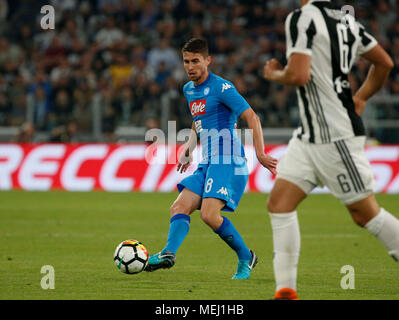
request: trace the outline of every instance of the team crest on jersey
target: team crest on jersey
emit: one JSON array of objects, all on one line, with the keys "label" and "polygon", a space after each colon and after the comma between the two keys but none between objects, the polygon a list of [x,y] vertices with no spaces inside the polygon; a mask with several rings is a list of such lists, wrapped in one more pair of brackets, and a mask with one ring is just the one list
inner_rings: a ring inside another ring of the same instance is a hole
[{"label": "team crest on jersey", "polygon": [[208,95],[210,91],[210,88],[208,87],[207,86],[204,90],[204,95]]},{"label": "team crest on jersey", "polygon": [[198,100],[190,102],[190,110],[193,117],[206,114],[206,108],[205,110],[206,103],[206,99],[201,99],[203,100]]}]

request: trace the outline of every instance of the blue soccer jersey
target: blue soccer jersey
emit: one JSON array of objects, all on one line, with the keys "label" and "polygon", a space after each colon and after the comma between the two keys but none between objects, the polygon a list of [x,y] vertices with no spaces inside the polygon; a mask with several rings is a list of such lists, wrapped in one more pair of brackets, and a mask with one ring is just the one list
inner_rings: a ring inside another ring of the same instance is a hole
[{"label": "blue soccer jersey", "polygon": [[188,102],[189,108],[195,124],[195,128],[201,142],[203,159],[208,159],[216,155],[220,155],[245,156],[244,149],[236,131],[237,121],[237,117],[250,106],[242,96],[238,92],[232,83],[210,72],[206,80],[198,86],[191,81],[184,85],[183,92]]},{"label": "blue soccer jersey", "polygon": [[207,79],[202,84],[195,86],[191,81],[185,85],[183,90],[195,123],[195,128],[201,142],[203,159],[194,173],[181,181],[177,186],[180,193],[185,187],[204,198],[218,198],[225,202],[224,211],[235,211],[238,204],[244,192],[248,177],[248,171],[243,146],[236,132],[237,117],[250,106],[238,92],[232,83],[220,77],[210,73]]}]

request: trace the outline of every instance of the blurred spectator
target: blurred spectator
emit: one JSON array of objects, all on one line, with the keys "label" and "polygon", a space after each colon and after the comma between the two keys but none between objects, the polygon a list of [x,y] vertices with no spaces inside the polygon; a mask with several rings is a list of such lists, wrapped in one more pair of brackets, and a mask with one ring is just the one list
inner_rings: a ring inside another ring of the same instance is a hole
[{"label": "blurred spectator", "polygon": [[50,0],[50,4],[54,7],[55,7],[55,10],[61,10],[59,11],[69,10],[73,10],[75,9],[77,4],[77,0]]},{"label": "blurred spectator", "polygon": [[23,93],[21,95],[17,95],[10,99],[11,104],[12,108],[10,114],[11,118],[10,119],[10,125],[15,126],[19,126],[26,121],[27,109],[27,99],[26,95]]},{"label": "blurred spectator", "polygon": [[181,61],[175,50],[170,46],[170,42],[167,38],[162,38],[159,42],[158,46],[150,50],[148,54],[148,68],[152,68],[153,70],[157,70],[162,61],[165,65],[165,70],[171,70],[181,65]]},{"label": "blurred spectator", "polygon": [[20,126],[18,134],[15,142],[22,143],[30,143],[34,142],[34,138],[35,128],[33,124],[28,122],[25,122]]},{"label": "blurred spectator", "polygon": [[116,89],[123,85],[127,84],[127,83],[130,78],[133,71],[133,65],[129,63],[128,62],[126,55],[119,53],[115,52],[113,55],[113,62],[108,69],[111,75],[113,85]]},{"label": "blurred spectator", "polygon": [[56,36],[52,37],[51,43],[49,47],[45,50],[44,55],[44,68],[45,66],[47,72],[51,72],[52,68],[54,68],[58,66],[62,60],[64,60],[67,52],[66,49],[63,44],[59,35],[54,35]]},{"label": "blurred spectator", "polygon": [[73,120],[70,120],[64,125],[56,127],[52,130],[49,142],[56,143],[78,142],[77,135],[78,131],[78,127],[76,121],[72,119]]},{"label": "blurred spectator", "polygon": [[91,108],[92,100],[94,93],[90,87],[88,81],[81,80],[77,87],[73,93],[73,99],[74,103],[72,115],[76,122],[80,130],[87,133],[91,132],[92,128],[92,112]]},{"label": "blurred spectator", "polygon": [[0,126],[10,126],[11,124],[10,114],[12,109],[11,105],[5,92],[0,92]]},{"label": "blurred spectator", "polygon": [[119,98],[117,98],[114,104],[119,114],[119,124],[122,125],[128,125],[132,124],[132,116],[134,111],[135,105],[133,99],[133,93],[130,87],[124,87],[122,90]]},{"label": "blurred spectator", "polygon": [[70,77],[72,73],[68,60],[66,58],[62,58],[61,60],[60,58],[58,65],[51,70],[50,75],[50,80],[52,84],[56,87],[59,87],[62,82]]},{"label": "blurred spectator", "polygon": [[0,38],[0,65],[2,70],[6,71],[5,75],[7,79],[12,79],[18,69],[19,64],[22,62],[23,52],[19,46],[15,44],[11,43],[5,38]]},{"label": "blurred spectator", "polygon": [[124,36],[123,32],[118,28],[116,27],[115,20],[113,17],[109,17],[106,22],[105,27],[99,30],[95,37],[95,41],[99,44],[101,48],[105,48],[109,47],[113,45],[117,42],[122,40]]},{"label": "blurred spectator", "polygon": [[51,111],[55,116],[57,120],[57,125],[63,125],[67,123],[70,119],[72,116],[73,106],[71,102],[71,98],[66,90],[59,90],[56,95],[55,98]]},{"label": "blurred spectator", "polygon": [[37,86],[34,94],[30,95],[28,101],[28,105],[30,117],[32,119],[35,126],[39,131],[47,131],[49,128],[49,122],[48,115],[50,111],[50,105],[49,100],[47,97],[45,89],[41,86]]},{"label": "blurred spectator", "polygon": [[166,83],[167,79],[171,76],[171,71],[169,70],[168,69],[165,62],[163,61],[161,61],[158,66],[155,77],[155,82],[158,84],[162,86]]},{"label": "blurred spectator", "polygon": [[161,89],[159,85],[153,82],[152,81],[149,85],[149,92],[147,99],[145,100],[141,114],[141,123],[145,123],[147,120],[152,119],[158,119],[160,115],[160,111],[161,105],[160,97]]},{"label": "blurred spectator", "polygon": [[104,88],[101,93],[100,107],[102,116],[102,132],[104,136],[105,141],[110,142],[115,141],[115,132],[117,117],[117,113],[115,109],[115,103],[113,95],[113,91],[109,88]]}]

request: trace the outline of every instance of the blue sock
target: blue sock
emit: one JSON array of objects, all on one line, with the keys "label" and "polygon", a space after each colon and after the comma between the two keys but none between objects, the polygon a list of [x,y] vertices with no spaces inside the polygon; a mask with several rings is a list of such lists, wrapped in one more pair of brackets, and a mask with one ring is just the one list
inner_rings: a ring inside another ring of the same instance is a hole
[{"label": "blue sock", "polygon": [[233,224],[225,217],[223,215],[223,224],[217,229],[213,231],[218,234],[236,253],[240,260],[250,260],[252,257],[250,251],[245,244],[241,236],[235,228]]},{"label": "blue sock", "polygon": [[166,250],[167,250],[175,254],[185,238],[188,233],[190,224],[190,216],[183,214],[176,214],[171,218],[169,232],[166,247],[162,250],[162,254]]}]

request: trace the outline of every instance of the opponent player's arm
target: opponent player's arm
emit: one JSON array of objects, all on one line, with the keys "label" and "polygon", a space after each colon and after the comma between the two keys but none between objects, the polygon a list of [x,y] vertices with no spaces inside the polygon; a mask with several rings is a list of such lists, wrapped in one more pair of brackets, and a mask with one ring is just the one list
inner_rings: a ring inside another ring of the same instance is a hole
[{"label": "opponent player's arm", "polygon": [[286,85],[303,86],[307,83],[311,76],[311,56],[306,54],[298,53],[292,53],[290,57],[286,66],[282,67],[278,60],[276,59],[269,60],[264,67],[264,77],[268,80]]},{"label": "opponent player's arm", "polygon": [[251,107],[241,113],[240,117],[246,121],[249,127],[252,131],[255,150],[258,161],[275,175],[276,173],[277,160],[264,153],[265,148],[264,143],[263,133],[260,120]]},{"label": "opponent player's arm", "polygon": [[361,56],[372,63],[365,81],[356,93],[353,98],[355,105],[355,110],[360,116],[363,111],[365,107],[367,100],[372,97],[375,93],[379,91],[388,77],[390,72],[394,66],[392,59],[380,45],[377,45],[372,49]]}]

